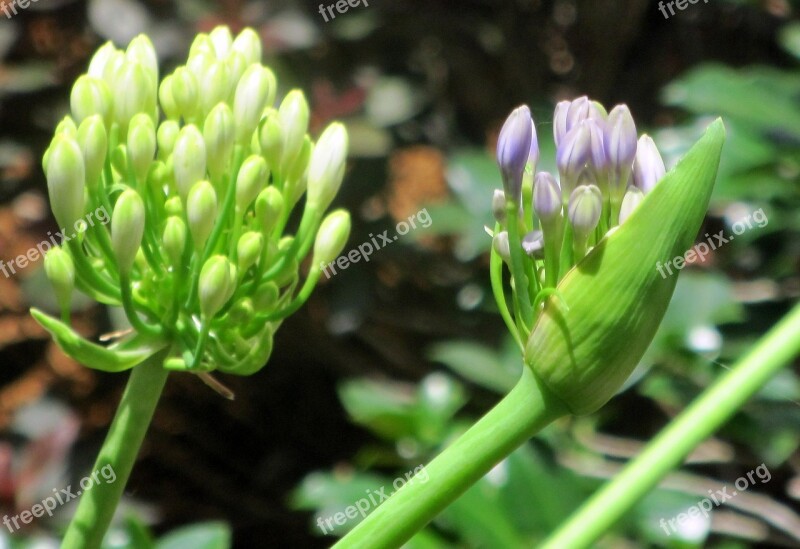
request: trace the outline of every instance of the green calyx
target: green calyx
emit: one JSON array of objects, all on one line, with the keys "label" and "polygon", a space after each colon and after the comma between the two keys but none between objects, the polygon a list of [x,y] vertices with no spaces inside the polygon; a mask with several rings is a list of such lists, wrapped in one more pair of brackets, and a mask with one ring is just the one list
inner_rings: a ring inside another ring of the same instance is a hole
[{"label": "green calyx", "polygon": [[576,414],[586,414],[597,410],[616,393],[636,366],[652,340],[670,300],[677,280],[676,276],[662,276],[656,266],[683,255],[692,245],[704,218],[716,175],[725,134],[723,123],[717,120],[674,169],[668,173],[628,216],[624,223],[609,233],[561,279],[556,289],[559,297],[547,299],[527,341],[524,360],[538,377]]},{"label": "green calyx", "polygon": [[[77,80],[70,97],[72,113],[60,122],[43,160],[53,212],[60,226],[69,229],[84,220],[74,239],[47,255],[46,268],[61,307],[61,321],[34,310],[33,317],[47,329],[66,353],[89,367],[109,371],[126,370],[164,349],[164,368],[198,373],[216,370],[245,376],[261,369],[270,355],[273,337],[281,322],[307,301],[319,278],[319,268],[307,266],[315,240],[342,244],[343,217],[337,213],[338,223],[323,223],[327,206],[305,197],[314,142],[308,134],[309,108],[303,92],[293,89],[277,108],[275,73],[261,63],[261,41],[251,28],[234,37],[225,26],[195,38],[186,63],[160,79],[156,53],[150,40],[140,35],[123,52],[108,42],[94,55],[87,73]],[[68,308],[73,287],[101,302],[123,307],[133,330],[115,343],[106,347],[85,340],[70,328]],[[339,143],[347,143],[345,126],[333,123]],[[339,150],[337,168],[342,172],[346,150]],[[338,190],[339,179],[327,184],[327,192]],[[290,220],[302,219],[296,230]]]}]

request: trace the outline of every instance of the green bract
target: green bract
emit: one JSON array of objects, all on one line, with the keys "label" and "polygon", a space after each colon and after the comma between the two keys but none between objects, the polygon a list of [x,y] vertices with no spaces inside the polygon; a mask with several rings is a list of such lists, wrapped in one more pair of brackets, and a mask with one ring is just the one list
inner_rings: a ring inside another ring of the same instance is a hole
[{"label": "green bract", "polygon": [[[277,83],[273,71],[262,65],[259,35],[247,28],[234,38],[225,26],[196,37],[186,63],[160,80],[156,52],[147,37],[136,37],[124,52],[107,43],[94,55],[87,74],[77,79],[70,96],[71,115],[60,122],[43,161],[55,219],[75,238],[49,253],[45,264],[61,305],[63,322],[34,309],[32,313],[67,354],[90,367],[108,371],[126,370],[164,349],[164,367],[200,373],[216,369],[245,376],[262,368],[270,355],[273,335],[284,318],[303,305],[320,277],[316,263],[303,280],[300,267],[316,243],[325,242],[323,257],[330,262],[341,250],[349,235],[349,216],[339,211],[322,224],[328,207],[343,178],[348,136],[343,125],[334,122],[316,147],[308,134],[309,106],[302,92],[294,89],[276,106]],[[69,327],[69,300],[73,286],[103,303],[123,307],[133,329],[108,348],[84,340]],[[285,232],[297,204],[300,225],[292,235]],[[311,199],[303,201],[312,161],[315,167]]]},{"label": "green bract", "polygon": [[562,279],[557,288],[561,303],[553,298],[548,301],[527,342],[526,362],[543,381],[577,414],[592,413],[616,393],[636,366],[650,343],[667,308],[677,281],[677,276],[662,277],[655,266],[683,255],[692,245],[706,213],[724,140],[724,126],[717,120],[674,169],[665,176],[621,225],[604,238]]}]

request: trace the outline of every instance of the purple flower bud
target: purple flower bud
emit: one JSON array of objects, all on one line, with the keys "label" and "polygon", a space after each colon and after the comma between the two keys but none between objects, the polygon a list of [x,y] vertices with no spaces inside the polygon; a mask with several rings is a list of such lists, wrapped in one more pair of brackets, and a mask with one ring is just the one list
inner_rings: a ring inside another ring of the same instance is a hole
[{"label": "purple flower bud", "polygon": [[502,224],[505,223],[506,217],[505,202],[506,204],[505,194],[502,190],[496,189],[494,192],[492,199],[492,209],[493,215],[496,221]]},{"label": "purple flower bud", "polygon": [[605,149],[611,166],[611,187],[621,190],[627,187],[628,180],[637,149],[637,138],[636,127],[632,115],[626,105],[617,105],[609,115],[605,131]]},{"label": "purple flower bud", "polygon": [[568,132],[582,122],[590,117],[591,109],[591,103],[587,96],[582,96],[572,101],[572,102],[567,113],[566,130]]},{"label": "purple flower bud", "polygon": [[568,193],[575,187],[578,178],[590,157],[591,149],[591,140],[590,127],[586,124],[581,124],[567,132],[557,150],[557,164],[561,179],[562,191]]},{"label": "purple flower bud", "polygon": [[658,182],[662,179],[666,172],[664,163],[660,154],[652,138],[645,134],[639,139],[633,167],[633,176],[634,184],[646,194],[652,190]]},{"label": "purple flower bud", "polygon": [[532,122],[529,108],[524,105],[517,108],[510,114],[500,132],[497,144],[497,161],[501,171],[507,198],[518,204],[521,191],[523,173],[531,151],[532,131]]},{"label": "purple flower bud", "polygon": [[561,101],[556,105],[553,122],[554,132],[554,140],[557,148],[559,147],[562,140],[567,132],[567,117],[571,102],[569,101]]},{"label": "purple flower bud", "polygon": [[539,259],[543,258],[544,238],[543,232],[538,230],[534,230],[525,235],[522,240],[522,248],[529,257],[533,257]]},{"label": "purple flower bud", "polygon": [[533,200],[534,211],[544,224],[560,217],[562,209],[562,197],[561,190],[553,175],[547,172],[540,172],[536,174],[534,183]]},{"label": "purple flower bud", "polygon": [[644,193],[637,187],[633,186],[629,186],[622,202],[619,215],[619,223],[620,225],[629,217],[642,201],[644,198]]},{"label": "purple flower bud", "polygon": [[531,141],[529,153],[527,163],[531,168],[532,171],[535,172],[536,166],[538,164],[540,153],[537,134],[535,126],[533,119],[531,119]]},{"label": "purple flower bud", "polygon": [[568,207],[568,216],[576,234],[585,237],[595,229],[599,222],[602,211],[603,203],[602,195],[600,189],[594,185],[580,185],[570,195]]},{"label": "purple flower bud", "polygon": [[589,118],[582,123],[588,127],[589,131],[590,150],[588,162],[595,176],[598,181],[606,179],[600,175],[606,174],[610,164],[610,159],[606,151],[605,136],[605,127],[606,123],[602,120],[598,120]]}]

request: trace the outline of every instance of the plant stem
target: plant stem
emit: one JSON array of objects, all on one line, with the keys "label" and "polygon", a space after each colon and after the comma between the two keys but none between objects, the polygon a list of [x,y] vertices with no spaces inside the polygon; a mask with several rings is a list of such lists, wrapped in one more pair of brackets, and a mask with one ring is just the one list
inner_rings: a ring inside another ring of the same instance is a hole
[{"label": "plant stem", "polygon": [[116,476],[114,482],[96,482],[88,489],[83,489],[77,510],[68,528],[61,548],[95,549],[99,547],[110,524],[132,469],[167,378],[168,372],[161,366],[166,351],[158,353],[132,369],[127,385],[109,431],[95,463],[93,471],[98,471],[105,467],[110,467]]},{"label": "plant stem", "polygon": [[333,547],[338,549],[361,548],[378,549],[399,547],[510,453],[537,432],[559,417],[568,413],[565,405],[552,394],[526,366],[520,380],[510,393],[463,435],[425,467],[427,481],[423,483],[412,479],[376,509]]},{"label": "plant stem", "polygon": [[674,468],[680,465],[689,453],[730,419],[739,408],[751,397],[783,366],[800,352],[800,305],[797,305],[715,384],[709,388],[663,430],[623,471],[596,493],[549,538],[540,547],[544,549],[579,548],[589,547],[642,497],[650,491]]}]

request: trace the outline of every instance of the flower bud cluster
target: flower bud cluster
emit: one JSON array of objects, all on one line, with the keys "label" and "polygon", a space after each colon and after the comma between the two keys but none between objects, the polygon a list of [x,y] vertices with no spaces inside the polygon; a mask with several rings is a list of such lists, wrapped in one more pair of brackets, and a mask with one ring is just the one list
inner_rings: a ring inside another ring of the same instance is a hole
[{"label": "flower bud cluster", "polygon": [[[554,288],[569,269],[579,262],[609,231],[626,220],[665,174],[664,163],[653,140],[646,134],[637,139],[636,126],[627,105],[618,105],[609,112],[599,103],[585,96],[571,101],[562,101],[556,106],[553,125],[558,175],[536,171],[539,155],[539,142],[529,108],[523,105],[512,111],[500,132],[497,147],[497,160],[502,176],[503,190],[495,190],[491,205],[497,222],[494,233],[493,250],[509,265],[514,285],[513,291],[523,296],[519,310],[525,318],[526,301],[533,304],[542,291]],[[532,320],[531,307],[524,322],[529,327]]]},{"label": "flower bud cluster", "polygon": [[[332,261],[343,249],[350,231],[350,216],[340,209],[325,216],[343,181],[348,144],[347,130],[340,122],[329,125],[315,143],[308,134],[309,106],[301,90],[292,90],[276,105],[277,83],[273,70],[262,64],[261,38],[249,28],[234,37],[226,26],[195,37],[186,63],[161,77],[155,50],[146,35],[135,38],[124,51],[107,42],[94,56],[86,73],[76,80],[70,96],[71,114],[60,123],[43,160],[52,210],[60,226],[70,226],[94,208],[105,207],[112,213],[110,226],[92,225],[47,257],[46,266],[62,307],[63,323],[34,311],[69,355],[96,358],[91,367],[114,370],[135,365],[133,358],[170,348],[165,367],[196,372],[216,369],[235,374],[250,374],[263,367],[271,352],[272,338],[281,321],[306,301],[319,278],[318,265]],[[100,347],[77,337],[68,325],[69,297],[74,286],[103,303],[123,306],[133,331],[111,347]],[[314,261],[306,277],[301,277],[300,266],[313,250]],[[300,221],[292,235],[286,232],[294,218]]]}]

